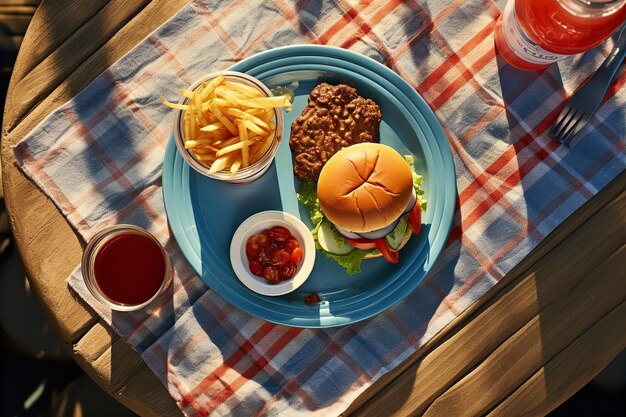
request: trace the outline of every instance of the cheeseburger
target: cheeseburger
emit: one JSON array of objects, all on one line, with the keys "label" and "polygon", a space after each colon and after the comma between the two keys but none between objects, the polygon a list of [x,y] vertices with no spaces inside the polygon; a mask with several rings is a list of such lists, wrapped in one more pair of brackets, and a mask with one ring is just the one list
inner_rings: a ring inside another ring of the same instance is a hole
[{"label": "cheeseburger", "polygon": [[[413,157],[405,158],[392,148],[381,143],[360,143],[341,149],[327,161],[321,171],[316,187],[317,206],[312,205],[310,200],[300,198],[310,209],[315,226],[313,233],[321,249],[340,263],[351,273],[359,272],[362,259],[383,256],[388,262],[397,263],[399,250],[406,244],[412,234],[417,234],[420,228],[422,207],[425,203],[420,199],[423,192],[420,188],[422,178],[413,171]],[[319,207],[320,213],[315,213],[314,207]]]}]

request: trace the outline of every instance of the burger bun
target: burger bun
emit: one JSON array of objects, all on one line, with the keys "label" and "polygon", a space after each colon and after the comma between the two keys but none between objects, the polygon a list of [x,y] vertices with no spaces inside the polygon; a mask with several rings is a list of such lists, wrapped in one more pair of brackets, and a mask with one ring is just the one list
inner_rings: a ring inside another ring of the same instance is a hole
[{"label": "burger bun", "polygon": [[388,226],[403,214],[412,197],[413,186],[411,169],[403,157],[391,147],[383,144],[366,142],[357,144],[341,149],[326,162],[320,174],[317,186],[317,192],[321,209],[328,220],[343,229],[356,233],[368,232]]}]

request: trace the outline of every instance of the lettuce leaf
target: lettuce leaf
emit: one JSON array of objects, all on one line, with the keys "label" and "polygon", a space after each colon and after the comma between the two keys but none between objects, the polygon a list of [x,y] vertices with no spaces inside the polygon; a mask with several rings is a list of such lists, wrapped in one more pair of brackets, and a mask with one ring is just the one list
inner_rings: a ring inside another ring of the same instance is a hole
[{"label": "lettuce leaf", "polygon": [[423,176],[416,173],[414,163],[414,159],[413,155],[403,155],[408,164],[410,168],[412,173],[413,185],[416,192],[417,198],[420,205],[422,211],[425,211],[427,207],[427,201],[424,197],[424,191],[421,187],[424,179]]},{"label": "lettuce leaf", "polygon": [[378,253],[377,249],[368,251],[356,248],[346,255],[336,255],[322,250],[326,256],[330,257],[334,260],[341,266],[346,269],[346,273],[349,275],[353,275],[357,273],[361,272],[361,264],[365,256],[371,252]]},{"label": "lettuce leaf", "polygon": [[317,186],[316,182],[312,181],[301,183],[300,187],[297,193],[297,198],[303,205],[309,209],[309,214],[314,227],[318,228],[323,219],[323,214],[320,207],[319,201],[317,197]]},{"label": "lettuce leaf", "polygon": [[324,217],[320,207],[316,191],[317,185],[314,181],[310,181],[301,184],[297,194],[297,198],[304,206],[308,208],[310,217],[314,226],[312,233],[315,242],[316,248],[327,256],[336,261],[339,265],[343,267],[350,276],[361,271],[361,263],[366,255],[370,253],[377,253],[377,250],[361,250],[356,248],[346,255],[337,255],[324,251],[318,243],[317,234]]}]

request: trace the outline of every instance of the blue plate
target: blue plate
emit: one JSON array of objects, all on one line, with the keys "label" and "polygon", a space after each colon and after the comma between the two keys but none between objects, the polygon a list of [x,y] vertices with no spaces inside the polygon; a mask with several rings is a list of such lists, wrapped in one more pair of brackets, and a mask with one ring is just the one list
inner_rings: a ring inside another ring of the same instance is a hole
[{"label": "blue plate", "polygon": [[[456,202],[456,180],[452,156],[445,134],[435,115],[424,101],[408,83],[387,67],[365,56],[339,48],[315,45],[298,45],[269,50],[250,57],[233,66],[231,70],[246,72],[258,78],[271,88],[288,85],[295,93],[292,112],[286,113],[284,133],[275,161],[265,175],[251,184],[235,185],[206,178],[189,167],[179,154],[171,137],[163,164],[163,190],[166,211],[172,232],[187,260],[210,288],[234,306],[265,320],[290,326],[314,328],[346,325],[374,316],[400,301],[417,287],[442,251],[451,227]],[[267,210],[282,210],[299,217],[311,227],[308,211],[295,199],[298,181],[294,180],[292,158],[288,142],[291,124],[306,105],[309,92],[322,81],[347,84],[355,87],[360,95],[374,100],[381,108],[383,119],[380,129],[381,142],[392,146],[402,154],[414,154],[417,172],[425,176],[423,188],[429,205],[422,217],[422,231],[401,250],[399,264],[393,265],[380,258],[364,261],[361,273],[350,276],[331,259],[318,253],[312,274],[305,284],[291,294],[277,297],[262,296],[246,288],[236,277],[229,263],[229,247],[232,236],[240,223],[256,212]],[[317,305],[306,305],[302,300],[311,293],[317,293],[322,301]]]}]

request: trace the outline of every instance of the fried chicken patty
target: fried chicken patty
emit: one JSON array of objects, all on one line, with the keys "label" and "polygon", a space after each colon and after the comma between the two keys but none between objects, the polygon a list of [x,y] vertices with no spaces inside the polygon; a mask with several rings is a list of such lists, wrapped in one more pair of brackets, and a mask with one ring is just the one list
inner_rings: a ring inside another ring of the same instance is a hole
[{"label": "fried chicken patty", "polygon": [[301,181],[317,180],[321,170],[328,159],[342,148],[357,143],[379,141],[379,128],[382,117],[379,106],[373,101],[359,96],[354,88],[347,85],[341,84],[334,86],[327,83],[321,83],[312,90],[309,96],[307,105],[300,116],[292,123],[289,143],[294,156],[294,174]]}]

